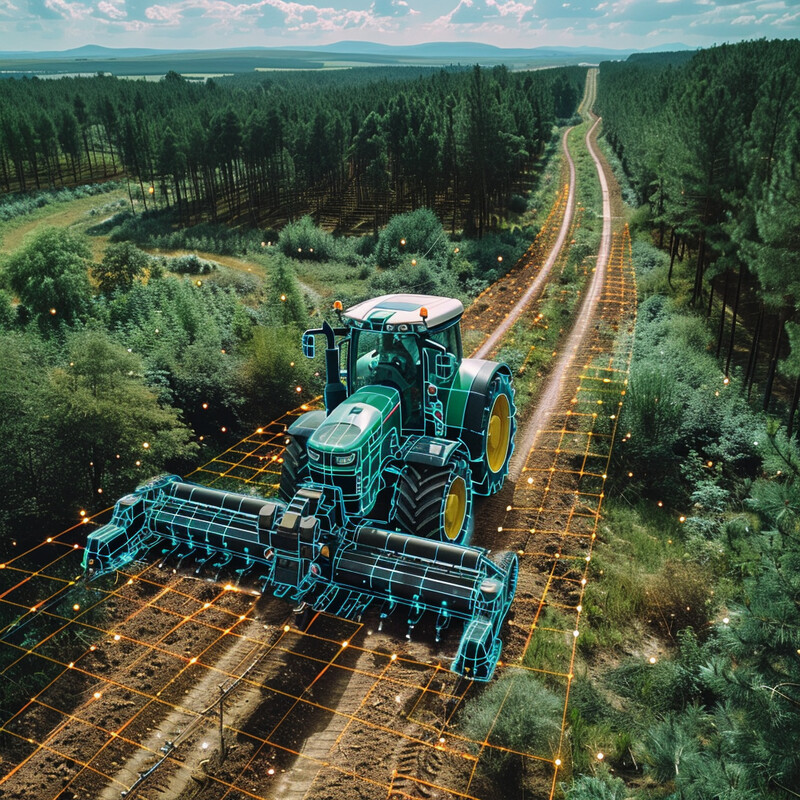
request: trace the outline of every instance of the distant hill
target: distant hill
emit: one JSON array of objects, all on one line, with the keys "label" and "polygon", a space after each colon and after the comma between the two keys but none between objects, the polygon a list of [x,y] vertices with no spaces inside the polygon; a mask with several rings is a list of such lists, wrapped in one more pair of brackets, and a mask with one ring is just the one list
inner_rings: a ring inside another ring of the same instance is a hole
[{"label": "distant hill", "polygon": [[[468,65],[477,63],[487,66],[502,64],[518,69],[598,63],[604,60],[624,60],[635,53],[651,53],[655,48],[642,51],[586,47],[569,47],[503,48],[477,42],[434,42],[411,45],[394,45],[357,41],[343,41],[334,44],[300,47],[254,47],[196,50],[133,48],[112,48],[92,44],[61,51],[11,51],[0,52],[0,66],[4,78],[25,75],[47,77],[67,75],[88,75],[99,72],[120,76],[160,76],[171,70],[196,77],[247,73],[276,69],[308,69],[349,68],[356,66],[395,66],[439,67],[455,64]],[[689,50],[683,45],[670,45],[671,50]]]}]

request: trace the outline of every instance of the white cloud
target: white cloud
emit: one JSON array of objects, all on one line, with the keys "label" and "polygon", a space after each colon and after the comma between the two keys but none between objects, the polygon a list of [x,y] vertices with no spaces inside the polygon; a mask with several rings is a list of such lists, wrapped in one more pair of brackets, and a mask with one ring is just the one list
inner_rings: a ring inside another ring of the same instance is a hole
[{"label": "white cloud", "polygon": [[117,20],[124,19],[127,15],[125,9],[111,2],[107,2],[106,0],[100,0],[97,6],[98,10],[111,19]]}]

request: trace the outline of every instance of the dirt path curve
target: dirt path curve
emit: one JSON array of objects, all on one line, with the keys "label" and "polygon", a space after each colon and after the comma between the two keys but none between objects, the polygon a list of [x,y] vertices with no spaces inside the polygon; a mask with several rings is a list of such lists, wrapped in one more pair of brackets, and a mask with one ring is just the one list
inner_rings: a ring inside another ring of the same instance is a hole
[{"label": "dirt path curve", "polygon": [[608,183],[596,147],[596,131],[601,120],[598,116],[586,136],[586,143],[596,167],[602,193],[603,228],[593,277],[582,304],[575,324],[549,377],[546,388],[541,395],[523,430],[518,435],[515,452],[509,471],[509,477],[514,483],[518,480],[528,454],[536,445],[537,435],[545,428],[563,393],[563,385],[573,363],[575,356],[593,321],[594,312],[602,293],[611,245],[612,228],[611,203]]}]

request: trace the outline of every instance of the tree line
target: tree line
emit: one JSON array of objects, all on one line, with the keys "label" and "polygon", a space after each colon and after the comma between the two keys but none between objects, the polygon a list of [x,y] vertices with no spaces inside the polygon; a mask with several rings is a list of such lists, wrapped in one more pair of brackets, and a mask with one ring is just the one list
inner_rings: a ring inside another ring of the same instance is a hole
[{"label": "tree line", "polygon": [[[657,227],[659,244],[670,253],[670,283],[675,264],[687,257],[694,273],[689,303],[711,315],[715,299],[720,310],[716,348],[727,375],[738,362],[750,390],[761,362],[768,366],[762,375],[763,407],[769,409],[778,369],[795,384],[789,414],[791,426],[800,398],[800,328],[797,323],[800,288],[796,266],[800,242],[796,217],[800,188],[800,42],[796,40],[760,41],[715,47],[696,53],[690,60],[642,57],[623,63],[602,63],[598,91],[598,108],[603,117],[606,136],[619,157],[640,203],[647,204],[647,222]],[[741,340],[743,311],[747,316],[747,353],[737,360],[737,345]]]},{"label": "tree line", "polygon": [[426,205],[450,210],[452,229],[466,227],[479,233],[507,208],[512,187],[541,154],[557,118],[570,117],[582,92],[585,70],[574,68],[523,73],[478,68],[438,70],[365,69],[308,77],[302,74],[242,76],[197,83],[170,71],[161,82],[118,80],[112,77],[6,80],[0,100],[0,189],[21,191],[87,182],[125,173],[130,179],[130,199],[144,208],[174,208],[184,222],[203,218],[243,220],[252,224],[282,217],[295,218],[309,211],[331,226],[346,226],[348,210],[374,215],[375,225],[387,222],[389,214]]}]

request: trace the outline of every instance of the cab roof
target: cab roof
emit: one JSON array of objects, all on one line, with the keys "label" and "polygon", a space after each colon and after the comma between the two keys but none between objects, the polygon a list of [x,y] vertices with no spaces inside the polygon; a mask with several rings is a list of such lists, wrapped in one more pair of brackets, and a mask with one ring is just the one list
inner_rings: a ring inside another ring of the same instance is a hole
[{"label": "cab roof", "polygon": [[[389,325],[393,327],[400,324],[416,325],[425,324],[429,328],[434,328],[460,318],[464,310],[462,303],[456,299],[416,294],[390,294],[367,300],[343,311],[342,320],[360,327],[381,328]],[[419,312],[422,308],[427,309],[428,315],[426,320]]]}]

